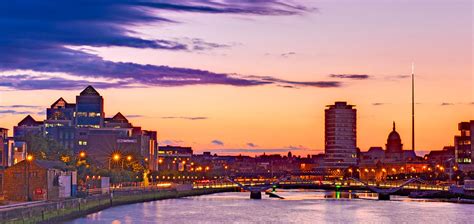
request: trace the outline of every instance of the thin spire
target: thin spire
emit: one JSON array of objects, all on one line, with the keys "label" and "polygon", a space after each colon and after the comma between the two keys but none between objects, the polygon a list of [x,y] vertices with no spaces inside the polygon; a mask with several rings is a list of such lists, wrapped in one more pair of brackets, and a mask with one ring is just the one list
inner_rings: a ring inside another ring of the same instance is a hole
[{"label": "thin spire", "polygon": [[393,131],[397,130],[396,129],[395,121],[393,121]]},{"label": "thin spire", "polygon": [[415,101],[415,91],[414,78],[414,74],[415,66],[413,62],[412,64],[412,149],[414,152],[415,148]]}]

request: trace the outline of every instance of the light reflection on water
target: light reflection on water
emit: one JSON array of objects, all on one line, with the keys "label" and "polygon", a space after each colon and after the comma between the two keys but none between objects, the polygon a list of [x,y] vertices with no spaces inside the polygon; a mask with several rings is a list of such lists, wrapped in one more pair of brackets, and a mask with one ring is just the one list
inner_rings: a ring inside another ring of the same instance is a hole
[{"label": "light reflection on water", "polygon": [[461,204],[411,199],[404,197],[393,196],[391,201],[378,201],[376,195],[371,193],[356,193],[342,192],[339,199],[335,192],[311,190],[280,190],[277,194],[286,198],[284,200],[270,198],[264,194],[262,200],[250,200],[247,192],[222,193],[210,195],[158,201],[120,206],[115,207],[74,220],[68,223],[111,223],[115,224],[142,223],[427,223],[474,223],[474,205],[468,204]]}]

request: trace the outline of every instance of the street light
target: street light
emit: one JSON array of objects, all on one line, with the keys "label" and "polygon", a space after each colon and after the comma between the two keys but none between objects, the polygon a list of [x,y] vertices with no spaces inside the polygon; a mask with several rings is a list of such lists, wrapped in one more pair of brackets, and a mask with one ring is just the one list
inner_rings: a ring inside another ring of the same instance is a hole
[{"label": "street light", "polygon": [[31,155],[27,155],[26,160],[27,160],[25,166],[25,177],[26,187],[26,197],[27,201],[31,201],[31,199],[29,193],[29,170],[30,162],[33,161],[33,156]]},{"label": "street light", "polygon": [[110,159],[109,157],[109,171],[111,168],[111,162],[112,158],[115,162],[118,162],[120,159],[120,154],[116,153],[115,154],[114,153]]},{"label": "street light", "polygon": [[128,156],[127,157],[127,161],[131,161],[132,160],[132,156],[130,155]]},{"label": "street light", "polygon": [[83,151],[82,150],[79,154],[80,158],[85,158],[86,157],[86,153]]}]

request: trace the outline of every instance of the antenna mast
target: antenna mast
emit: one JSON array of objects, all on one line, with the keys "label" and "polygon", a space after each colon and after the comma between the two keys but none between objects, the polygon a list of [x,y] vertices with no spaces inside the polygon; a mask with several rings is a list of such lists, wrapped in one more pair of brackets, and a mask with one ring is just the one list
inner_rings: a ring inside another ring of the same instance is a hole
[{"label": "antenna mast", "polygon": [[414,103],[415,97],[415,92],[414,87],[415,89],[414,82],[414,63],[412,63],[412,149],[414,152],[415,148],[415,101]]}]

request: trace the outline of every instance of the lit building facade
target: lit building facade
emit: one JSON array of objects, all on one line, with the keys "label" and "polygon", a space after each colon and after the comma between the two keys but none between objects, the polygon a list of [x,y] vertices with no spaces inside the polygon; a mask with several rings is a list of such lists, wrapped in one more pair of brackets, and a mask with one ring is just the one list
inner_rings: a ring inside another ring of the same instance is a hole
[{"label": "lit building facade", "polygon": [[474,141],[474,137],[472,134],[474,131],[474,120],[467,122],[462,122],[458,124],[458,129],[461,135],[455,136],[454,140],[455,150],[455,160],[458,165],[460,170],[467,172],[470,171],[474,171],[474,155],[473,150],[474,152],[474,145],[471,143]]},{"label": "lit building facade", "polygon": [[79,128],[98,128],[103,127],[104,121],[104,112],[103,101],[104,103],[103,97],[91,86],[89,86],[81,92],[79,96],[76,97],[75,126]]},{"label": "lit building facade", "polygon": [[400,135],[396,130],[395,122],[394,121],[392,129],[387,138],[385,151],[382,147],[372,147],[366,152],[360,152],[359,169],[353,170],[353,172],[358,172],[359,177],[363,180],[375,180],[380,181],[385,180],[387,176],[401,174],[406,174],[408,178],[415,177],[420,173],[425,172],[428,168],[428,162],[423,160],[421,157],[417,157],[414,150],[404,150]]},{"label": "lit building facade", "polygon": [[190,160],[193,154],[193,151],[191,147],[172,146],[169,145],[165,146],[159,146],[158,153],[158,170],[161,171],[188,171],[192,165]]},{"label": "lit building facade", "polygon": [[333,105],[328,105],[325,111],[325,155],[324,164],[327,169],[341,169],[357,165],[356,126],[356,110],[353,105],[349,105],[345,102],[337,102]]},{"label": "lit building facade", "polygon": [[[98,166],[104,168],[117,166],[121,166],[122,162],[138,162],[142,164],[147,168],[151,170],[156,170],[158,165],[157,162],[158,146],[157,135],[156,131],[152,131],[142,130],[141,127],[133,126],[123,114],[119,113],[109,118],[105,118],[104,107],[104,98],[91,86],[87,86],[76,98],[76,103],[68,103],[65,99],[60,98],[53,103],[50,107],[46,109],[46,120],[42,121],[37,121],[29,115],[27,116],[14,127],[14,140],[22,140],[26,136],[31,134],[38,135],[43,135],[56,141],[65,148],[70,149],[76,154],[83,153]],[[113,155],[120,155],[119,161],[111,160]],[[122,161],[130,156],[134,161]]]}]

